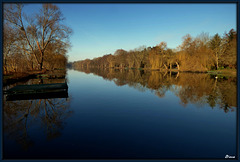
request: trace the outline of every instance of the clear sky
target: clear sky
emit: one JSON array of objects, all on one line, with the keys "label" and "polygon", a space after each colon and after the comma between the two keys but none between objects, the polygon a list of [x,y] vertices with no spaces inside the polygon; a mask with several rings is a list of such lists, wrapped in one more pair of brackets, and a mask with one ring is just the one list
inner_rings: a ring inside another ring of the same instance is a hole
[{"label": "clear sky", "polygon": [[[205,4],[184,4],[166,4],[162,3],[148,4],[99,4],[64,3],[60,4],[57,4],[65,17],[65,23],[74,30],[71,39],[72,48],[68,53],[69,57],[69,61],[74,61],[97,57],[112,53],[112,54],[118,49],[130,50],[143,45],[147,46],[154,46],[163,41],[167,42],[169,48],[175,48],[181,44],[183,36],[187,34],[194,36],[196,36],[202,32],[207,32],[211,36],[217,33],[221,35],[233,28],[236,30],[236,4],[225,3],[221,4],[213,4],[209,3]],[[35,10],[36,8],[29,4],[28,8]]]}]

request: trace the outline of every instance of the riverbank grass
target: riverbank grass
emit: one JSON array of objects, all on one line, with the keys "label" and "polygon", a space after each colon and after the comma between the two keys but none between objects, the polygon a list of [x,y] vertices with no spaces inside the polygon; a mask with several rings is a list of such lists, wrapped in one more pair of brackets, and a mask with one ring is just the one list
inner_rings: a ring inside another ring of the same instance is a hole
[{"label": "riverbank grass", "polygon": [[237,70],[235,69],[220,69],[222,70],[217,70],[207,71],[209,74],[216,75],[228,76],[232,76],[236,77],[237,75]]}]

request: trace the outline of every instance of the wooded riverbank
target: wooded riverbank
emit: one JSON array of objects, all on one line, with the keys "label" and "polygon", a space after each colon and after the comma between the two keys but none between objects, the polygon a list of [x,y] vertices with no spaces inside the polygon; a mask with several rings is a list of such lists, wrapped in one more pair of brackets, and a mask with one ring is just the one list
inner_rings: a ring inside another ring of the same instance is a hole
[{"label": "wooded riverbank", "polygon": [[161,70],[168,70],[177,69],[178,71],[201,72],[205,72],[214,70],[233,69],[237,68],[237,63],[236,59],[237,55],[237,32],[232,28],[228,33],[226,33],[221,37],[220,35],[216,34],[210,37],[207,33],[202,33],[198,36],[194,37],[188,34],[183,37],[183,40],[181,45],[174,49],[168,48],[166,42],[161,42],[155,46],[151,47],[142,46],[138,48],[131,50],[127,51],[123,49],[118,49],[112,54],[107,54],[101,57],[91,59],[87,59],[73,62],[72,67],[77,69],[85,67],[94,68],[117,68],[115,69],[127,68]]}]

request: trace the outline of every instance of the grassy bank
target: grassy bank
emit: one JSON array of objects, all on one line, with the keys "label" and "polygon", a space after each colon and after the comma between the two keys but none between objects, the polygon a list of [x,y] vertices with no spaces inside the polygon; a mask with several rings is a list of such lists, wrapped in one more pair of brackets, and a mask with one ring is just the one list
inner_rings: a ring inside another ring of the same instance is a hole
[{"label": "grassy bank", "polygon": [[61,79],[65,78],[66,74],[66,70],[64,69],[56,69],[55,70],[51,70],[33,71],[23,72],[11,73],[7,74],[9,75],[4,75],[3,78],[3,84],[4,86],[10,84],[16,83],[17,82],[26,81],[30,79],[36,78],[45,79]]},{"label": "grassy bank", "polygon": [[46,73],[46,70],[41,70],[43,71],[34,71],[22,72],[10,73],[6,75],[3,75],[3,85],[5,85],[15,83],[20,81],[24,81],[35,77],[39,74],[43,74]]},{"label": "grassy bank", "polygon": [[[171,69],[160,69],[144,68],[129,68],[132,69],[143,70],[158,71],[167,72],[165,71],[172,72],[176,72],[191,73],[206,73],[214,75],[218,75],[227,76],[236,77],[237,75],[237,70],[235,69],[223,69],[219,70],[205,71],[200,71],[190,70],[186,71],[179,69],[181,70],[179,70],[175,68],[170,70]],[[116,69],[130,69],[128,68],[113,68]]]},{"label": "grassy bank", "polygon": [[228,76],[232,77],[236,77],[237,75],[237,70],[235,69],[220,69],[222,70],[218,70],[208,71],[208,73],[214,75],[227,76],[228,78]]}]

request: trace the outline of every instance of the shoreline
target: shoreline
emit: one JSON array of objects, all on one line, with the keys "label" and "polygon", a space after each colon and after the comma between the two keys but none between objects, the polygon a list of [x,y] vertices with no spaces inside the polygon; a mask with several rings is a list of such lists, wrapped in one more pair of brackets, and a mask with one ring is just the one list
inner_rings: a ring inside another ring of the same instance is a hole
[{"label": "shoreline", "polygon": [[48,70],[44,69],[42,70],[37,70],[25,72],[20,72],[10,73],[6,75],[3,75],[3,86],[5,86],[11,84],[12,84],[23,81],[23,82],[28,80],[31,79],[37,78],[48,79],[60,79],[65,78],[66,74],[66,69],[60,69]]},{"label": "shoreline", "polygon": [[35,71],[25,72],[21,72],[11,73],[7,75],[3,75],[3,86],[5,86],[9,84],[11,84],[22,81],[26,81],[35,77],[39,74],[45,74],[46,72],[46,70],[43,70],[39,71]]},{"label": "shoreline", "polygon": [[[138,68],[113,68],[111,69],[126,70],[130,69],[137,70],[144,70],[151,71],[168,72],[172,72],[179,73],[177,72],[184,73],[203,73],[207,74],[214,75],[228,76],[237,77],[237,70],[233,69],[214,70],[212,71],[183,71],[175,69],[156,69],[142,68],[136,69]],[[3,86],[10,84],[11,84],[22,81],[26,81],[30,79],[34,78],[38,75],[42,74],[46,74],[47,72],[47,70],[43,70],[41,71],[21,72],[18,72],[6,75],[3,75]]]},{"label": "shoreline", "polygon": [[[215,70],[203,71],[187,70],[170,69],[159,69],[143,68],[122,68],[116,67],[118,68],[108,67],[103,68],[93,67],[89,67],[89,68],[106,69],[124,70],[130,70],[128,69],[137,70],[142,70],[151,71],[168,72],[172,72],[179,73],[177,72],[184,73],[203,73],[213,75],[217,75],[230,76],[237,77],[237,69],[229,69]],[[74,69],[75,71],[75,68],[71,68]],[[80,70],[82,68],[81,66]],[[76,69],[77,71],[77,68]]]}]

